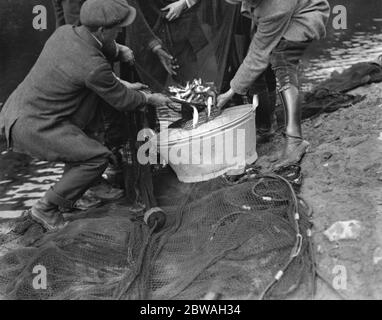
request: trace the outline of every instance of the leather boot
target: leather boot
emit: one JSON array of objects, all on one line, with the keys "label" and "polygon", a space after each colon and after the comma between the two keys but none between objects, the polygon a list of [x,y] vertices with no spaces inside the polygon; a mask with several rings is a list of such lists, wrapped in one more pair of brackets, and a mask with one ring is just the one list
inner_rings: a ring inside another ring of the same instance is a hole
[{"label": "leather boot", "polygon": [[36,204],[30,209],[30,215],[33,220],[43,226],[46,230],[51,231],[56,231],[60,230],[68,224],[64,221],[62,213],[59,210],[58,206],[49,202],[44,196],[42,199],[38,200]]}]

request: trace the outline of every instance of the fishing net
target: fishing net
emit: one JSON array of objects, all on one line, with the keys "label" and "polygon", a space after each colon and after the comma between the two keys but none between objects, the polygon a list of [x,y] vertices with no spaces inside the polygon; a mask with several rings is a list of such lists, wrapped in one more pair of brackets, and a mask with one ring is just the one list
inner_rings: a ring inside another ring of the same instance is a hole
[{"label": "fishing net", "polygon": [[[258,176],[239,183],[229,182],[222,177],[204,183],[170,186],[167,193],[159,197],[162,207],[167,213],[167,225],[160,233],[154,233],[125,207],[117,205],[96,209],[83,218],[72,222],[62,231],[43,237],[34,247],[11,251],[0,259],[0,295],[9,299],[202,299],[210,295],[217,299],[258,298],[285,298],[300,288],[305,290],[311,288],[309,280],[313,265],[310,255],[309,223],[306,206],[296,196],[290,184],[276,176]],[[32,283],[37,275],[33,273],[35,266],[44,266],[47,271],[47,289],[35,290]]]}]

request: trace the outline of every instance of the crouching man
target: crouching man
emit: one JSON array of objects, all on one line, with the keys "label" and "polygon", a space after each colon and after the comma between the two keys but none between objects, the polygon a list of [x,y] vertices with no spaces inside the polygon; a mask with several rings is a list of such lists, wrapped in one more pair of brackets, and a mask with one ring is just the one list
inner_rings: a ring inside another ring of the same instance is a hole
[{"label": "crouching man", "polygon": [[[59,208],[71,208],[95,180],[99,178],[107,166],[111,153],[105,146],[90,136],[89,132],[95,132],[94,123],[99,114],[97,106],[102,99],[118,110],[123,111],[133,110],[145,104],[160,105],[167,104],[170,100],[161,94],[148,94],[137,90],[146,88],[143,84],[125,82],[116,77],[102,51],[102,47],[115,40],[121,28],[130,25],[134,20],[137,12],[124,0],[87,0],[81,10],[80,17],[82,26],[78,27],[67,25],[58,29],[47,42],[35,65],[25,79],[8,99],[0,115],[0,128],[4,130],[10,148],[44,160],[66,162],[66,169],[62,179],[51,188],[32,208],[29,212],[32,218],[50,231],[58,230],[66,225]],[[130,49],[118,45],[118,58],[122,61],[129,59]]]},{"label": "crouching man", "polygon": [[252,39],[248,54],[231,82],[231,89],[218,97],[218,104],[221,108],[233,97],[235,93],[244,95],[256,79],[271,65],[275,73],[279,86],[280,97],[285,109],[286,118],[285,145],[277,166],[285,166],[299,162],[305,153],[309,143],[303,139],[301,127],[301,112],[299,102],[298,70],[299,62],[303,54],[312,41],[324,37],[326,33],[326,25],[330,12],[330,8],[327,0],[225,0],[230,3],[242,3],[242,11],[252,18],[253,24],[257,26],[257,31]]}]

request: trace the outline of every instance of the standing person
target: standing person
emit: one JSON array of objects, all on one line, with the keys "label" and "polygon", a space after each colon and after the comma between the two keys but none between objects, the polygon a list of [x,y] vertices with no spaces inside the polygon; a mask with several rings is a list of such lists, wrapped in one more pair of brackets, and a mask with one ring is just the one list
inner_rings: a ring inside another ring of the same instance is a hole
[{"label": "standing person", "polygon": [[280,96],[284,106],[286,115],[285,145],[277,166],[284,166],[300,162],[310,144],[303,139],[301,127],[301,110],[299,102],[298,67],[300,58],[313,40],[317,40],[324,37],[326,33],[326,25],[330,12],[330,8],[327,0],[225,0],[231,3],[241,3],[243,11],[247,12],[252,18],[253,22],[257,27],[257,31],[252,39],[248,54],[231,82],[231,88],[218,97],[218,106],[222,107],[236,94],[245,94],[253,83],[265,71],[270,63],[278,79]]},{"label": "standing person", "polygon": [[[135,0],[152,30],[158,37],[176,60],[179,67],[174,78],[176,83],[184,83],[198,77],[200,70],[198,70],[197,57],[198,52],[209,43],[201,27],[198,15],[198,9],[200,6],[200,0]],[[149,56],[145,63],[146,70],[150,70],[150,73],[155,81],[157,89],[173,83],[172,79],[169,79],[169,75]]]},{"label": "standing person", "polygon": [[[130,25],[135,20],[136,10],[127,4],[126,0],[87,0],[81,9],[80,15],[81,27],[68,25],[61,27],[50,37],[36,63],[24,80],[12,94],[4,106],[0,114],[0,129],[5,132],[9,147],[18,152],[23,152],[48,161],[58,161],[66,163],[70,169],[66,171],[61,179],[29,211],[31,218],[49,230],[55,231],[64,227],[65,223],[59,208],[71,208],[95,180],[100,177],[108,164],[111,153],[107,148],[89,135],[94,129],[94,119],[99,113],[98,106],[102,99],[119,111],[133,110],[146,104],[161,105],[169,103],[169,99],[160,94],[148,94],[138,90],[147,88],[139,83],[129,83],[116,77],[110,65],[101,50],[105,44],[115,40],[122,27]],[[129,60],[129,48],[117,44],[117,58],[123,61]]]}]

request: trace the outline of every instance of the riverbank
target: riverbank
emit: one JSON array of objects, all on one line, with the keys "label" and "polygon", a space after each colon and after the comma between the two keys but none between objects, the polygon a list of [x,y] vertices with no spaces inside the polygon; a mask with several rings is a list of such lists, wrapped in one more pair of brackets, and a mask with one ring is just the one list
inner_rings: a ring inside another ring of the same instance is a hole
[{"label": "riverbank", "polygon": [[[366,99],[356,105],[346,109],[341,109],[331,114],[325,114],[312,121],[308,120],[304,124],[305,135],[311,144],[311,149],[304,160],[302,165],[304,177],[302,196],[314,209],[313,221],[315,226],[314,239],[317,251],[317,263],[322,272],[331,283],[345,290],[339,290],[343,296],[353,299],[382,299],[382,83],[365,86],[350,93],[366,95]],[[357,220],[361,225],[361,233],[353,240],[343,240],[330,242],[324,233],[332,224],[338,221],[348,221]],[[324,284],[319,281],[318,298],[336,298]]]},{"label": "riverbank", "polygon": [[[338,289],[342,296],[352,299],[382,299],[382,141],[382,84],[373,84],[357,89],[353,93],[366,95],[366,99],[351,107],[328,114],[323,114],[316,118],[304,121],[304,130],[311,147],[302,164],[304,179],[301,195],[313,208],[314,238],[315,248],[317,252],[317,264],[322,275]],[[62,170],[62,164],[55,165],[36,161],[27,157],[11,153],[2,152],[0,156],[0,218],[19,216],[22,210],[34,201],[59,177]],[[331,242],[324,233],[334,222],[357,220],[361,226],[360,234],[354,235],[354,239],[348,239]],[[259,147],[259,164],[265,165],[270,163],[280,145],[277,138],[273,143]],[[318,279],[318,290],[317,299],[337,299],[338,297],[325,283]],[[266,149],[268,155],[263,155]]]}]

